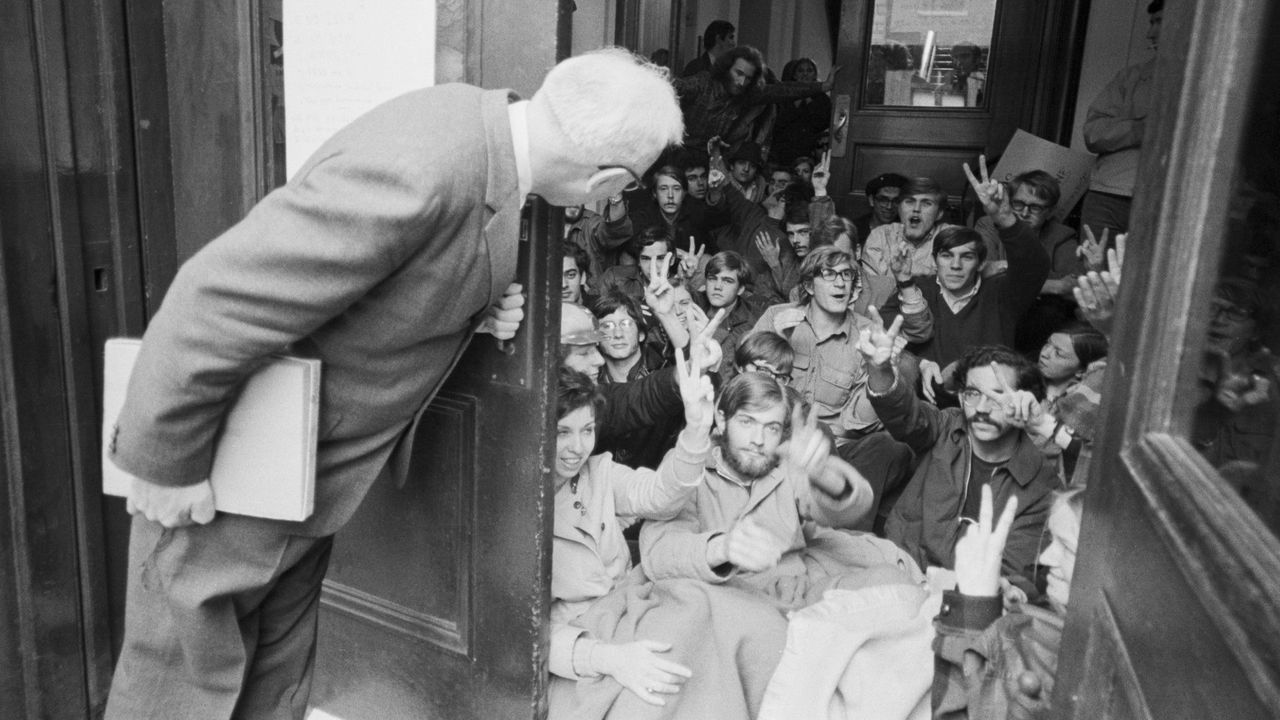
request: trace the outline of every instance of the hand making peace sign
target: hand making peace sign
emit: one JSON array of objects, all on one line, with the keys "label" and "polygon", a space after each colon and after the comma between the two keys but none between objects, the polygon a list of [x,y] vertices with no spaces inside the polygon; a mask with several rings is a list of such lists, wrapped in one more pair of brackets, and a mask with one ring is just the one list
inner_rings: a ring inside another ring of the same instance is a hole
[{"label": "hand making peace sign", "polygon": [[827,195],[827,186],[830,177],[829,173],[830,165],[830,149],[823,152],[820,160],[813,170],[811,177],[811,182],[816,197],[822,197]]},{"label": "hand making peace sign", "polygon": [[868,307],[868,315],[873,322],[873,327],[861,330],[857,348],[865,363],[872,366],[881,367],[888,367],[896,360],[897,352],[896,345],[904,318],[900,313],[887,330],[885,329],[882,318],[875,307]]},{"label": "hand making peace sign", "polygon": [[684,350],[676,347],[675,352],[677,381],[684,407],[685,420],[688,426],[709,429],[714,415],[714,389],[709,377],[703,373],[697,362],[686,361]]},{"label": "hand making peace sign", "polygon": [[1048,436],[1053,431],[1054,418],[1043,410],[1042,405],[1030,391],[1016,389],[1009,384],[1000,366],[993,361],[989,366],[999,385],[998,391],[994,392],[984,389],[979,389],[994,405],[1002,410],[1008,423],[1014,426],[1042,436]]},{"label": "hand making peace sign", "polygon": [[650,280],[644,291],[645,301],[654,312],[661,315],[667,315],[674,311],[674,293],[668,279],[670,267],[671,254],[668,252],[657,258],[652,267]]},{"label": "hand making peace sign", "polygon": [[966,162],[963,167],[968,180],[985,212],[995,221],[998,227],[1008,227],[1017,221],[1017,216],[1013,212],[1010,204],[1006,187],[998,181],[990,178],[984,154],[979,156],[979,166],[982,179],[976,178]]},{"label": "hand making peace sign", "polygon": [[688,251],[681,250],[677,249],[677,254],[680,258],[679,269],[680,273],[687,279],[693,277],[697,272],[705,255],[706,249],[705,245],[700,248],[697,247],[695,237],[691,235],[689,238],[689,247]]}]

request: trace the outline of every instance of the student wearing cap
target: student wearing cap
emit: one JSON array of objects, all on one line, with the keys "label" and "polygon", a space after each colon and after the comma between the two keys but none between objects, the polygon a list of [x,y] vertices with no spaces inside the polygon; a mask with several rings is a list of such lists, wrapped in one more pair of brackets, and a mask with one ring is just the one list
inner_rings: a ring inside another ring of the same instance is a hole
[{"label": "student wearing cap", "polygon": [[864,240],[870,236],[871,230],[882,225],[887,225],[898,221],[898,207],[901,195],[909,180],[904,176],[894,173],[883,173],[871,179],[865,186],[865,195],[869,208],[868,212],[853,221],[858,233],[858,237]]}]

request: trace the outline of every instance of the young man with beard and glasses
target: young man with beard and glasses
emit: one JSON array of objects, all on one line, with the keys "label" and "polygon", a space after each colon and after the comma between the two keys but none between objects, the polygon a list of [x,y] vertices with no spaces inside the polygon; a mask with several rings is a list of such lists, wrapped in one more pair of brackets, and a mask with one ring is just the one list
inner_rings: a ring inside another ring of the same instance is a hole
[{"label": "young man with beard and glasses", "polygon": [[[866,370],[855,348],[862,330],[883,327],[873,309],[868,309],[869,317],[854,311],[857,270],[850,256],[832,246],[823,246],[810,253],[801,265],[800,302],[771,306],[761,317],[752,331],[775,331],[791,342],[795,355],[790,384],[817,408],[818,417],[835,437],[837,452],[866,476],[875,493],[878,516],[887,512],[887,505],[879,507],[885,497],[892,498],[911,470],[911,450],[888,435],[867,396]],[[900,342],[928,340],[932,332],[933,320],[918,288],[909,280],[900,291],[904,333]]]},{"label": "young man with beard and glasses", "polygon": [[[1013,348],[1017,324],[1035,299],[1049,272],[1049,259],[1030,224],[1023,222],[1012,209],[1005,186],[989,177],[984,157],[980,157],[981,181],[973,175],[966,163],[964,170],[984,209],[998,232],[1008,263],[1007,271],[986,277],[981,273],[987,254],[987,245],[977,231],[957,226],[947,227],[934,237],[933,250],[937,271],[936,280],[920,282],[920,288],[934,320],[932,337],[925,343],[912,347],[921,357],[920,370],[923,393],[929,400],[952,404],[942,393],[955,363],[968,348],[980,345],[1002,345]],[[895,297],[884,304],[884,316],[889,319],[899,311]]]},{"label": "young man with beard and glasses", "polygon": [[640,536],[642,565],[647,576],[656,581],[672,578],[694,578],[762,593],[787,608],[802,607],[822,598],[821,594],[845,574],[872,566],[891,565],[919,575],[912,561],[886,540],[832,530],[859,526],[873,507],[873,493],[864,476],[833,453],[830,440],[815,417],[790,406],[783,386],[767,374],[743,372],[724,386],[716,407],[712,454],[713,461],[694,497],[673,520],[645,523]]},{"label": "young man with beard and glasses", "polygon": [[752,280],[751,270],[739,254],[731,251],[725,251],[712,256],[705,269],[705,291],[694,299],[710,316],[723,309],[726,317],[715,335],[715,340],[721,344],[723,359],[719,369],[722,379],[728,379],[734,375],[733,353],[738,343],[753,327],[764,309],[748,290]]},{"label": "young man with beard and glasses", "polygon": [[1011,496],[1017,499],[1017,512],[1005,548],[1002,574],[1029,596],[1037,595],[1034,585],[1035,560],[1054,491],[1061,488],[1054,461],[1046,457],[1026,429],[1040,419],[1045,382],[1038,369],[1024,357],[1003,346],[983,346],[970,349],[958,363],[955,373],[962,407],[941,410],[917,398],[908,379],[901,374],[896,323],[888,331],[878,327],[863,331],[856,347],[868,372],[869,400],[891,435],[909,445],[919,459],[916,470],[890,513],[885,526],[886,536],[914,557],[922,569],[931,566],[954,569],[956,543],[968,522],[978,520],[981,485],[990,485],[997,506],[1002,508]]},{"label": "young man with beard and glasses", "polygon": [[751,141],[763,146],[768,143],[771,128],[769,106],[829,92],[833,86],[838,67],[833,67],[823,82],[784,82],[765,84],[762,78],[765,65],[760,52],[751,46],[738,46],[718,57],[709,72],[675,79],[673,83],[680,100],[686,126],[685,147],[704,148],[710,139],[717,137],[734,150],[743,142]]},{"label": "young man with beard and glasses", "polygon": [[633,234],[634,226],[629,216],[622,193],[609,197],[603,215],[579,205],[564,208],[564,228],[565,238],[585,251],[590,259],[589,275],[592,283],[591,288],[594,293],[599,291],[599,284],[605,270],[617,264],[620,251]]}]

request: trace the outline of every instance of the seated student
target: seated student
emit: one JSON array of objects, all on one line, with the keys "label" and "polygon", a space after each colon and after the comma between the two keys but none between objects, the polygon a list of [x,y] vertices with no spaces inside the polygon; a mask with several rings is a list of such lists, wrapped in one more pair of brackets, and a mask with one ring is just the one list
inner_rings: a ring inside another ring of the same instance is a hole
[{"label": "seated student", "polygon": [[853,221],[858,233],[857,237],[864,239],[869,238],[871,231],[879,227],[897,222],[899,217],[898,211],[902,193],[910,182],[907,177],[894,173],[883,173],[871,179],[864,188],[869,210]]},{"label": "seated student", "polygon": [[715,412],[714,467],[706,469],[703,484],[673,519],[645,524],[640,535],[642,565],[649,579],[694,578],[713,584],[727,584],[761,593],[784,608],[802,607],[820,599],[823,591],[835,586],[843,575],[869,567],[901,562],[901,568],[910,571],[915,567],[887,542],[831,529],[854,527],[872,508],[873,494],[865,478],[831,452],[831,443],[812,414],[807,417],[790,405],[784,386],[765,373],[742,373],[723,387]]},{"label": "seated student", "polygon": [[711,258],[705,269],[705,291],[695,296],[695,301],[710,316],[722,311],[726,314],[715,334],[715,340],[721,344],[723,358],[719,371],[722,379],[727,380],[734,374],[732,357],[739,340],[751,330],[764,309],[752,294],[746,292],[752,281],[751,271],[740,254],[730,251],[722,251]]},{"label": "seated student", "polygon": [[768,194],[769,181],[759,173],[764,163],[760,145],[750,140],[742,143],[727,156],[728,177],[731,186],[750,202],[759,204]]},{"label": "seated student", "polygon": [[864,243],[861,262],[871,296],[870,304],[879,308],[893,293],[891,258],[901,244],[905,241],[911,249],[912,272],[917,276],[929,277],[935,275],[936,269],[932,251],[934,237],[942,230],[953,226],[939,221],[946,206],[947,193],[931,178],[915,178],[908,183],[899,197],[897,209],[898,222],[878,226],[871,230]]},{"label": "seated student", "polygon": [[685,149],[681,154],[678,165],[683,171],[686,183],[685,187],[687,195],[694,199],[705,202],[708,190],[709,157],[704,151],[696,149]]},{"label": "seated student", "polygon": [[[623,456],[634,458],[632,446],[644,442],[653,427],[667,428],[675,426],[680,417],[681,403],[675,368],[671,365],[626,383],[607,383],[599,386],[605,398],[604,406],[597,411],[596,435],[599,449],[618,449]],[[580,306],[565,303],[561,305],[560,366],[585,374],[598,382],[605,361],[597,345],[606,339],[605,334],[596,329],[595,318]],[[711,339],[721,319],[713,317],[702,326],[689,348],[689,362],[702,373],[720,366],[720,346]]]},{"label": "seated student", "polygon": [[770,218],[767,210],[758,203],[750,201],[732,187],[727,188],[724,174],[716,168],[718,161],[712,158],[713,169],[709,183],[715,196],[712,200],[716,207],[722,208],[728,221],[717,232],[719,250],[732,250],[743,257],[751,269],[755,283],[753,291],[764,303],[783,301],[786,297],[779,287],[771,267],[762,251],[764,247],[776,248],[781,257],[774,263],[783,268],[794,262],[794,253],[784,239],[783,233],[778,223]]},{"label": "seated student", "polygon": [[[555,464],[555,506],[552,569],[551,637],[548,662],[554,683],[608,675],[647,703],[662,704],[664,697],[678,694],[692,670],[662,657],[669,646],[650,641],[619,643],[596,637],[571,623],[595,602],[623,582],[633,565],[622,531],[639,519],[658,520],[673,517],[689,500],[701,482],[707,455],[715,396],[709,378],[677,365],[685,424],[674,447],[657,470],[633,469],[615,461],[607,452],[594,455],[597,413],[604,398],[589,377],[568,369],[561,369],[557,397],[557,427]],[[552,692],[552,717],[566,717],[572,710],[573,693]]]},{"label": "seated student", "polygon": [[794,351],[788,342],[779,334],[769,331],[753,331],[741,340],[734,352],[733,359],[734,366],[737,373],[757,372],[766,374],[783,384],[789,384],[794,360]]},{"label": "seated student", "polygon": [[[949,226],[937,233],[933,241],[933,260],[937,268],[936,280],[921,283],[920,289],[934,319],[933,334],[928,341],[913,348],[922,358],[920,368],[923,395],[930,400],[950,406],[954,401],[942,391],[958,359],[970,348],[983,345],[1013,346],[1016,325],[1036,296],[1048,272],[1049,260],[1030,225],[1021,221],[1011,208],[1004,185],[989,178],[984,157],[981,162],[982,181],[975,178],[966,164],[965,170],[986,212],[997,229],[1008,259],[1008,271],[985,278],[982,271],[988,248],[977,231],[957,226]],[[884,317],[890,321],[897,311],[896,297],[884,302]]]},{"label": "seated student", "polygon": [[[573,243],[586,252],[590,260],[590,277],[593,283],[600,283],[604,270],[617,264],[619,250],[633,235],[633,224],[622,195],[618,194],[609,198],[603,216],[582,206],[572,206],[564,208],[564,239]],[[598,292],[599,284],[593,284],[591,289]]]},{"label": "seated student", "polygon": [[1045,451],[1049,456],[1059,458],[1060,476],[1069,486],[1086,482],[1092,442],[1096,434],[1109,342],[1101,332],[1084,323],[1074,323],[1050,335],[1039,354],[1038,367],[1046,381],[1046,399],[1042,421],[1035,431],[1044,438]]},{"label": "seated student", "polygon": [[[1018,325],[1015,349],[1026,353],[1037,352],[1051,332],[1074,318],[1075,305],[1073,295],[1077,277],[1084,268],[1078,256],[1079,245],[1075,230],[1052,218],[1061,196],[1060,186],[1056,178],[1042,170],[1031,170],[1015,176],[1006,186],[1014,214],[1033,229],[1050,260],[1050,270],[1037,298]],[[988,248],[987,269],[1002,270],[1006,264],[1004,248],[992,219],[984,216],[973,226],[983,237]]]},{"label": "seated student", "polygon": [[[829,245],[812,250],[801,265],[800,301],[768,307],[753,330],[776,331],[789,341],[796,354],[790,384],[817,407],[818,416],[834,436],[840,456],[855,466],[872,484],[878,508],[886,495],[893,496],[896,488],[908,478],[913,455],[909,449],[889,436],[867,397],[866,368],[855,348],[861,331],[878,323],[878,316],[861,314],[862,298],[855,298],[857,271],[850,256]],[[906,266],[907,281],[900,291],[905,322],[901,342],[928,340],[934,321]]]},{"label": "seated student", "polygon": [[572,303],[583,306],[588,306],[594,301],[595,295],[588,289],[592,279],[590,272],[590,259],[586,251],[570,240],[565,240],[562,249],[563,254],[562,267],[562,302]]},{"label": "seated student", "polygon": [[796,179],[805,183],[810,183],[815,166],[815,161],[813,157],[807,154],[803,154],[795,157],[791,164],[791,169],[793,174]]},{"label": "seated student", "polygon": [[1025,430],[1044,392],[1043,377],[1025,358],[1004,347],[984,346],[972,348],[961,358],[955,372],[962,407],[941,410],[916,398],[912,388],[899,374],[900,359],[895,349],[900,321],[896,319],[887,331],[876,325],[863,331],[857,348],[867,369],[870,403],[892,436],[910,446],[918,459],[916,470],[887,517],[884,533],[925,567],[954,568],[955,546],[965,523],[978,518],[980,486],[990,482],[999,504],[1016,496],[1020,509],[1004,555],[1003,573],[1029,596],[1034,595],[1034,560],[1052,492],[1062,486],[1054,466]]},{"label": "seated student", "polygon": [[683,246],[692,236],[699,246],[706,246],[715,251],[717,246],[711,230],[728,222],[729,218],[723,205],[718,204],[720,195],[723,191],[723,183],[716,187],[708,187],[704,200],[693,197],[687,190],[686,170],[672,164],[658,166],[651,174],[651,193],[637,198],[629,211],[637,234],[653,226],[662,227],[677,246]]},{"label": "seated student", "polygon": [[1006,613],[1000,593],[1000,559],[1018,510],[1015,499],[1009,498],[997,522],[993,522],[994,508],[991,489],[983,485],[979,517],[958,542],[955,549],[956,590],[944,593],[942,610],[937,619],[934,649],[937,660],[933,699],[933,718],[981,720],[1003,720],[1007,718],[1047,718],[1055,682],[1058,654],[1070,593],[1083,514],[1083,488],[1054,494],[1046,522],[1050,542],[1038,558],[1039,564],[1048,569],[1047,609],[1019,602]]}]

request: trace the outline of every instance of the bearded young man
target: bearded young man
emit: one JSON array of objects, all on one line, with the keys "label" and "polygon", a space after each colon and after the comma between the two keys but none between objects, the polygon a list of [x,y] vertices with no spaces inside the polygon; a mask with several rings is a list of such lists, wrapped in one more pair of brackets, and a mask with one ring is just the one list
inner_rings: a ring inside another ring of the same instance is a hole
[{"label": "bearded young man", "polygon": [[673,520],[647,523],[641,531],[641,556],[646,575],[651,579],[694,578],[713,584],[729,584],[763,593],[786,606],[799,607],[813,602],[843,574],[872,566],[888,565],[919,574],[899,551],[881,539],[830,530],[853,527],[872,509],[873,493],[865,478],[831,451],[831,443],[816,419],[793,408],[783,387],[769,374],[750,372],[739,375],[725,385],[717,405],[712,453],[713,462],[691,502]]}]

